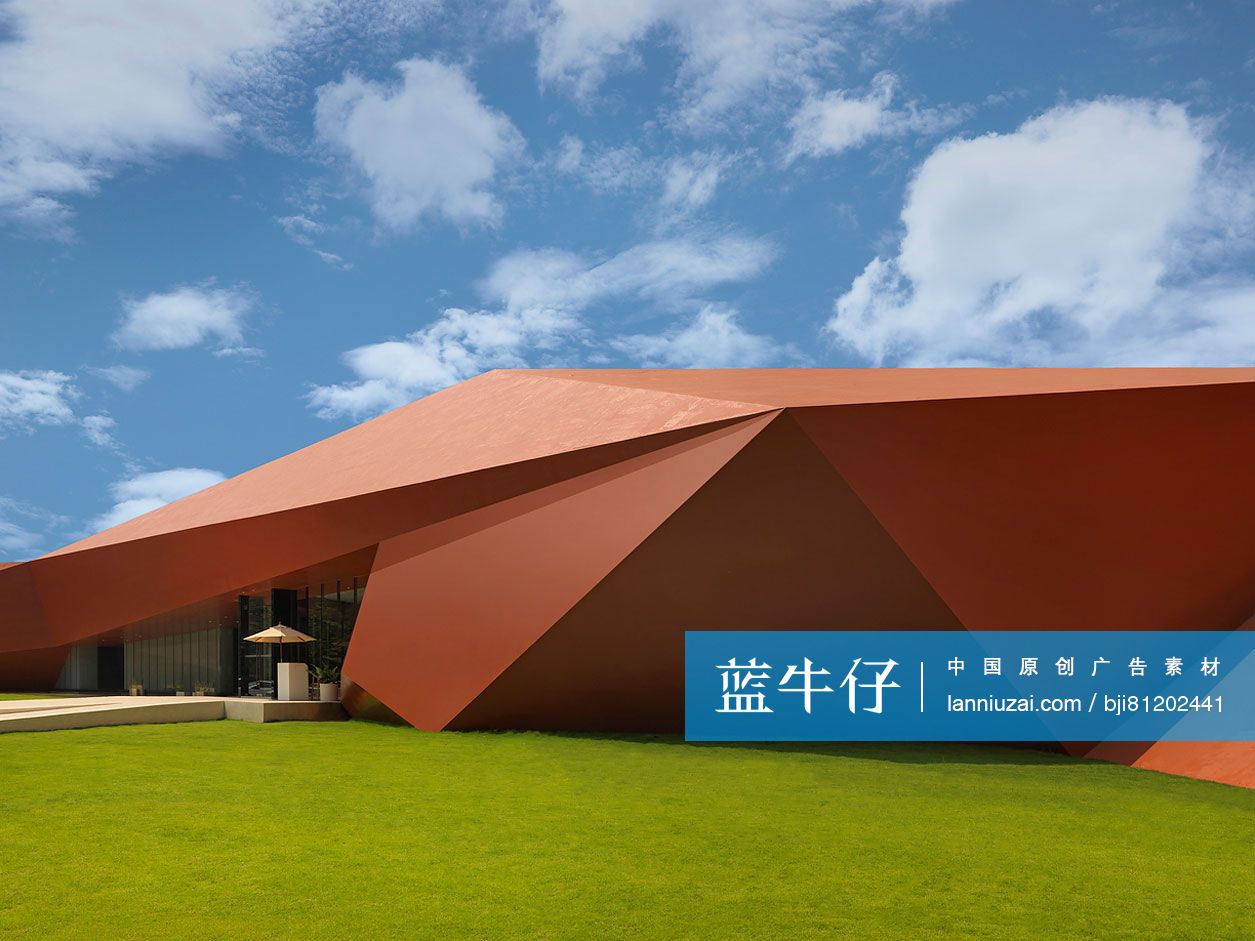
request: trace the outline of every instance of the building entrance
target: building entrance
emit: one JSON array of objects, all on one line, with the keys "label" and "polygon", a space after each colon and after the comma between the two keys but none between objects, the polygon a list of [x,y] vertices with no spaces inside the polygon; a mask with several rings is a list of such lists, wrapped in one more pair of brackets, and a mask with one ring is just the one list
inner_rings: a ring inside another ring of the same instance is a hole
[{"label": "building entrance", "polygon": [[121,645],[114,646],[101,646],[97,648],[97,689],[103,692],[114,692],[121,691],[126,687],[125,672],[125,647]]}]

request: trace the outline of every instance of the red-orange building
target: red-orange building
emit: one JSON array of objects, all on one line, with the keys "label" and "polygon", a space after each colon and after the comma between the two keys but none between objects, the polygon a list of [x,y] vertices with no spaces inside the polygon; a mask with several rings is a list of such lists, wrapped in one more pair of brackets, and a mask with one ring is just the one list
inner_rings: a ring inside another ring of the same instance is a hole
[{"label": "red-orange building", "polygon": [[[1255,616],[1255,370],[542,370],[489,372],[43,557],[0,569],[0,687],[210,687],[221,693],[269,692],[270,653],[244,650],[240,636],[277,619],[318,636],[318,657],[344,647],[345,707],[358,715],[393,715],[426,729],[679,730],[682,720],[683,630],[706,628],[1240,628]],[[1255,787],[1255,743],[1160,743],[1071,749],[1149,767]]]}]

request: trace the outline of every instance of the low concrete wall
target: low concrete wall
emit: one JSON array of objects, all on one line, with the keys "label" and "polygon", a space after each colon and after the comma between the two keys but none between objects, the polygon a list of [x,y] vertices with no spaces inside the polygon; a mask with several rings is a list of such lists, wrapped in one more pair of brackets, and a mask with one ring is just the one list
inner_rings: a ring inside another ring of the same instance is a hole
[{"label": "low concrete wall", "polygon": [[349,718],[338,702],[290,701],[196,696],[192,697],[93,697],[89,698],[9,701],[0,703],[0,732],[47,731],[133,724],[155,724],[232,719],[255,722],[298,721],[341,721]]},{"label": "low concrete wall", "polygon": [[10,712],[0,718],[0,732],[45,731],[136,724],[159,724],[198,721],[211,721],[225,718],[225,707],[222,700],[197,697],[178,702],[158,702],[138,704],[81,706],[76,708],[49,709],[21,712]]},{"label": "low concrete wall", "polygon": [[254,722],[295,721],[345,721],[348,717],[338,702],[298,701],[282,701],[258,699],[227,699],[225,703],[225,718]]}]

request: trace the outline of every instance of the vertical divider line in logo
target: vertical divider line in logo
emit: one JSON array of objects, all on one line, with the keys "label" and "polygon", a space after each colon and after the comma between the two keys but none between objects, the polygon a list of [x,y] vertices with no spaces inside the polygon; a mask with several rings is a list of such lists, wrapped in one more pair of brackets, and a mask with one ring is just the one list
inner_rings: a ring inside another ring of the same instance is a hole
[{"label": "vertical divider line in logo", "polygon": [[920,666],[920,711],[922,715],[924,711],[924,663],[921,659]]}]

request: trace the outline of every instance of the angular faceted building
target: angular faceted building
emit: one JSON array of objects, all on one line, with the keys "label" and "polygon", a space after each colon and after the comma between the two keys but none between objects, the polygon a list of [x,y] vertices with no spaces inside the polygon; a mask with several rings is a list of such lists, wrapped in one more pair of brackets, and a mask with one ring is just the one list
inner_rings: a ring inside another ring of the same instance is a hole
[{"label": "angular faceted building", "polygon": [[[1255,616],[1255,370],[546,370],[489,372],[48,555],[0,569],[0,686],[121,689],[137,681],[151,692],[200,685],[231,695],[269,694],[272,657],[240,641],[251,630],[279,620],[318,636],[316,656],[344,650],[344,704],[355,715],[398,718],[423,729],[667,730],[682,726],[683,631],[690,629],[980,628],[1241,628]],[[1255,787],[1255,743],[1163,743],[1091,747],[1073,743],[1070,751]]]}]

